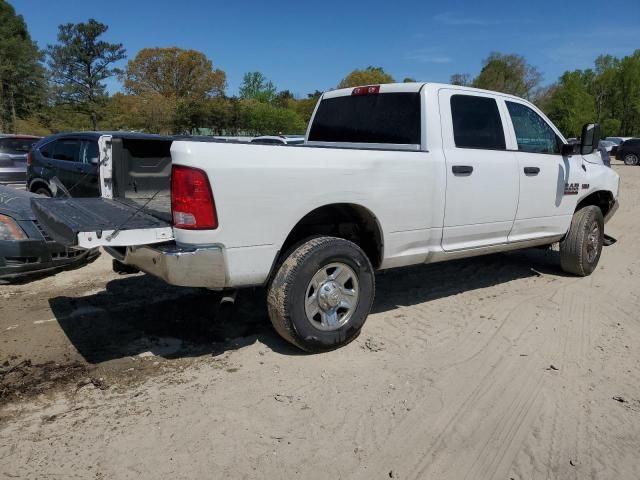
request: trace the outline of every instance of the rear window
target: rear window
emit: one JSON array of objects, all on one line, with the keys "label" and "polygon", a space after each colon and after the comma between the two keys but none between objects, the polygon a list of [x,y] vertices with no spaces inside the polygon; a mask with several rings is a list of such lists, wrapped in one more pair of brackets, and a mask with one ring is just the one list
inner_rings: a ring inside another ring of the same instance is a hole
[{"label": "rear window", "polygon": [[497,104],[494,99],[485,97],[457,94],[450,97],[454,137],[456,147],[462,148],[485,149],[498,149],[502,150],[506,148],[504,132]]},{"label": "rear window", "polygon": [[27,139],[9,138],[0,139],[0,153],[11,154],[25,154],[29,152],[34,144],[37,142],[37,139]]},{"label": "rear window", "polygon": [[420,94],[403,92],[372,95],[345,96],[326,99],[321,101],[313,121],[309,135],[309,141],[357,143],[396,144],[420,144]]}]

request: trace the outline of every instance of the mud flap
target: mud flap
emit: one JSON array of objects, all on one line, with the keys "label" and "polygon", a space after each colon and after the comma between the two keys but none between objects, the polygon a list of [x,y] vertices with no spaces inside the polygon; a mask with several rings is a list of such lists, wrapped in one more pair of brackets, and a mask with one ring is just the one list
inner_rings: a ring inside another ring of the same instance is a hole
[{"label": "mud flap", "polygon": [[173,239],[173,230],[169,222],[145,213],[140,207],[128,205],[120,201],[103,198],[43,198],[31,199],[31,206],[38,222],[51,238],[64,245],[91,248],[102,246],[120,247],[125,246],[145,245],[165,242]]}]

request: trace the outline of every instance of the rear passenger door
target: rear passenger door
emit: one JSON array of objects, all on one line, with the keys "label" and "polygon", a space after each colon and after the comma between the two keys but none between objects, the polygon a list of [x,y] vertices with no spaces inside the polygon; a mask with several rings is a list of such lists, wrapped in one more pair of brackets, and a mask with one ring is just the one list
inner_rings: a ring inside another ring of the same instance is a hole
[{"label": "rear passenger door", "polygon": [[573,188],[565,188],[570,185],[578,183],[582,180],[582,161],[580,155],[563,157],[560,152],[563,141],[551,125],[537,112],[530,106],[517,100],[506,99],[505,104],[510,117],[509,128],[513,130],[514,145],[509,145],[510,149],[516,150],[520,188],[518,208],[513,228],[509,236],[509,241],[518,241],[556,236],[566,233],[575,209],[578,190]]},{"label": "rear passenger door", "polygon": [[60,138],[55,143],[53,147],[53,158],[56,168],[56,176],[73,197],[77,193],[77,183],[82,174],[80,160],[80,140],[76,138]]},{"label": "rear passenger door", "polygon": [[506,243],[515,218],[519,193],[518,176],[518,166],[513,153],[507,150],[505,134],[506,113],[494,97],[464,90],[442,89],[439,93],[443,149],[446,160],[446,200],[442,241],[444,251],[467,249]]},{"label": "rear passenger door", "polygon": [[63,138],[56,141],[53,153],[53,157],[57,166],[57,176],[72,197],[76,197],[99,196],[99,190],[97,182],[97,169],[96,165],[91,164],[90,158],[97,155],[97,144],[90,140],[85,140],[78,138]]}]

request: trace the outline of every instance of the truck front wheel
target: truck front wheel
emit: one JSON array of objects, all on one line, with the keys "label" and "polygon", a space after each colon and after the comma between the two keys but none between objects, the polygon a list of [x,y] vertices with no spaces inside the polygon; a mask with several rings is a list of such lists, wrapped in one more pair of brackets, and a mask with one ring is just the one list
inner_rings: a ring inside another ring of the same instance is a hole
[{"label": "truck front wheel", "polygon": [[569,231],[560,245],[560,251],[561,267],[565,272],[580,276],[588,276],[594,271],[600,258],[604,237],[604,222],[602,212],[597,206],[587,206],[574,213]]},{"label": "truck front wheel", "polygon": [[288,255],[277,271],[268,288],[267,300],[270,319],[277,332],[290,343],[308,352],[314,353],[335,349],[348,343],[357,337],[370,311],[374,297],[375,281],[372,265],[364,252],[356,244],[343,239],[331,237],[318,237],[309,240],[299,246]]}]

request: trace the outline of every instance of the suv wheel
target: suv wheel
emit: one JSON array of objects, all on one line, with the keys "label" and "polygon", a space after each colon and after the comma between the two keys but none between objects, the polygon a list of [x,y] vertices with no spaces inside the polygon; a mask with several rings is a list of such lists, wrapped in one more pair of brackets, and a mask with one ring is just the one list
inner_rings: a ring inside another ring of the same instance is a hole
[{"label": "suv wheel", "polygon": [[52,197],[52,194],[50,190],[46,187],[37,187],[37,188],[33,190],[33,193],[44,196],[48,197]]},{"label": "suv wheel", "polygon": [[279,268],[269,286],[267,300],[270,319],[275,329],[285,340],[308,352],[322,352],[345,345],[357,337],[370,311],[374,296],[375,280],[372,266],[366,254],[355,244],[343,239],[331,237],[317,237],[309,240],[299,246],[289,254]]},{"label": "suv wheel", "polygon": [[631,153],[624,155],[624,161],[625,165],[632,166],[638,165],[639,159],[637,155],[632,153]]},{"label": "suv wheel", "polygon": [[604,238],[604,222],[602,212],[597,206],[588,206],[574,213],[569,231],[560,244],[560,252],[561,266],[564,271],[579,276],[588,276],[595,270],[601,254]]}]

